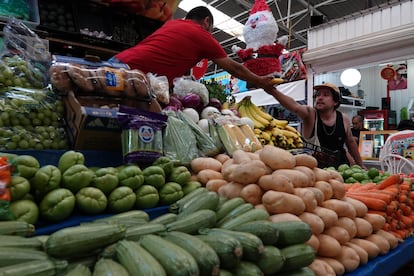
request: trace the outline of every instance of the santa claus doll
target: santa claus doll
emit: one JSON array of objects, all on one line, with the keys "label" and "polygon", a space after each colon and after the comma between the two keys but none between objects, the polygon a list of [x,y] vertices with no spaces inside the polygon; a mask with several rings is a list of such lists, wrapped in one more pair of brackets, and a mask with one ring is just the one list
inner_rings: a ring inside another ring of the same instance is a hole
[{"label": "santa claus doll", "polygon": [[243,36],[247,47],[243,49],[235,45],[232,47],[232,51],[242,60],[244,65],[251,71],[260,76],[269,76],[280,77],[281,73],[281,64],[279,57],[286,45],[288,38],[284,36],[277,38],[279,29],[276,21],[270,9],[265,0],[256,0],[254,5],[251,10],[249,17],[243,29]]}]

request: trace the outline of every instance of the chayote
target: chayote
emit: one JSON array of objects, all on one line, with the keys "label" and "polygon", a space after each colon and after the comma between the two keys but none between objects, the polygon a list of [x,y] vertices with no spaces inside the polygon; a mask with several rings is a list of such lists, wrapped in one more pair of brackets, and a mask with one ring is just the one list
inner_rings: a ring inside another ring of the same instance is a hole
[{"label": "chayote", "polygon": [[103,213],[107,206],[108,202],[107,198],[103,192],[99,189],[95,187],[84,187],[77,192],[75,196],[76,200],[76,206],[82,213],[91,215]]},{"label": "chayote", "polygon": [[63,173],[69,168],[74,165],[79,164],[80,164],[84,165],[85,159],[83,153],[77,151],[71,150],[64,152],[60,157],[58,161],[58,167],[61,171]]},{"label": "chayote", "polygon": [[52,190],[60,187],[62,176],[61,172],[56,166],[52,165],[45,165],[40,168],[30,180],[30,182],[33,188],[41,192],[42,193],[46,193]]},{"label": "chayote", "polygon": [[175,202],[183,197],[184,195],[181,185],[175,182],[167,182],[159,191],[160,200],[160,204],[165,205],[169,205]]},{"label": "chayote", "polygon": [[80,164],[77,164],[70,167],[63,173],[62,178],[61,186],[68,189],[74,193],[75,195],[81,188],[89,186],[91,182],[94,175],[93,171],[92,171],[84,165]]},{"label": "chayote", "polygon": [[179,184],[182,186],[186,184],[190,179],[191,177],[191,173],[186,166],[179,166],[178,167],[174,167],[169,177],[169,181],[178,183]]},{"label": "chayote", "polygon": [[163,169],[159,166],[158,166],[153,165],[148,167],[143,170],[144,180],[144,184],[153,186],[158,189],[160,189],[165,183],[165,173]]},{"label": "chayote", "polygon": [[103,168],[99,168],[94,172],[94,176],[92,180],[91,185],[99,189],[105,194],[107,195],[118,186],[119,182],[118,174],[118,170],[116,168],[112,167],[105,167]]},{"label": "chayote", "polygon": [[112,191],[108,197],[108,211],[114,213],[118,213],[125,212],[131,209],[132,209],[135,204],[136,199],[136,195],[134,191],[129,187],[125,186],[119,186]]},{"label": "chayote", "polygon": [[149,185],[142,185],[141,187],[136,190],[136,200],[135,207],[139,209],[153,208],[154,207],[158,205],[159,199],[159,193],[157,189],[153,186]]},{"label": "chayote", "polygon": [[29,180],[21,176],[16,175],[12,175],[10,180],[9,187],[11,197],[11,201],[14,201],[22,199],[30,192],[31,186]]},{"label": "chayote", "polygon": [[27,179],[31,179],[35,174],[40,167],[40,163],[39,162],[36,158],[30,155],[19,155],[12,161],[14,161],[14,165],[18,174],[19,175],[26,178]]},{"label": "chayote", "polygon": [[124,186],[130,187],[131,189],[135,190],[141,186],[144,182],[144,176],[142,171],[139,166],[135,165],[127,165],[119,170],[118,177],[119,181],[119,185]]}]

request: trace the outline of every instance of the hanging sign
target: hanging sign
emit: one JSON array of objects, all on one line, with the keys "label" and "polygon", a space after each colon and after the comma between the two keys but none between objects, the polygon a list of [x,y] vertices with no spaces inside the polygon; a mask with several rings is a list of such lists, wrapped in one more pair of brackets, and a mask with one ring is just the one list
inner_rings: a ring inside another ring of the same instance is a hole
[{"label": "hanging sign", "polygon": [[390,66],[387,66],[383,68],[380,73],[382,78],[386,80],[390,80],[394,78],[396,74],[395,70],[394,68]]},{"label": "hanging sign", "polygon": [[196,79],[197,80],[204,76],[204,75],[206,72],[208,65],[208,59],[203,59],[197,63],[192,69],[192,74]]}]

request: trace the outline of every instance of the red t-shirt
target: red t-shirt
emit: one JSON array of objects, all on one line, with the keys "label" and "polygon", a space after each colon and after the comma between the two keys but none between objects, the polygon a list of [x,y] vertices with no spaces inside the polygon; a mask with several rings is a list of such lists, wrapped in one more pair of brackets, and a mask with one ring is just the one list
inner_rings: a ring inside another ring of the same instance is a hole
[{"label": "red t-shirt", "polygon": [[133,69],[138,69],[146,73],[150,72],[161,76],[164,75],[169,79],[171,85],[174,78],[189,74],[189,70],[201,60],[205,58],[210,59],[223,58],[228,56],[221,46],[211,33],[205,30],[198,24],[190,20],[178,19],[168,21],[161,27],[134,47],[125,50],[115,56],[118,60],[129,65]]}]

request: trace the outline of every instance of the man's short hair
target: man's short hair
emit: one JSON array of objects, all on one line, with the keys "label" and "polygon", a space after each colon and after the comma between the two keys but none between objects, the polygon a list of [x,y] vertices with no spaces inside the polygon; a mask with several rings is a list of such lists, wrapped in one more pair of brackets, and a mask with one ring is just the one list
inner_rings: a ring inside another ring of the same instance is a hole
[{"label": "man's short hair", "polygon": [[212,27],[213,25],[213,16],[211,12],[207,7],[203,6],[199,6],[194,8],[188,12],[185,18],[201,22],[201,21],[207,17],[209,17],[210,23]]}]

